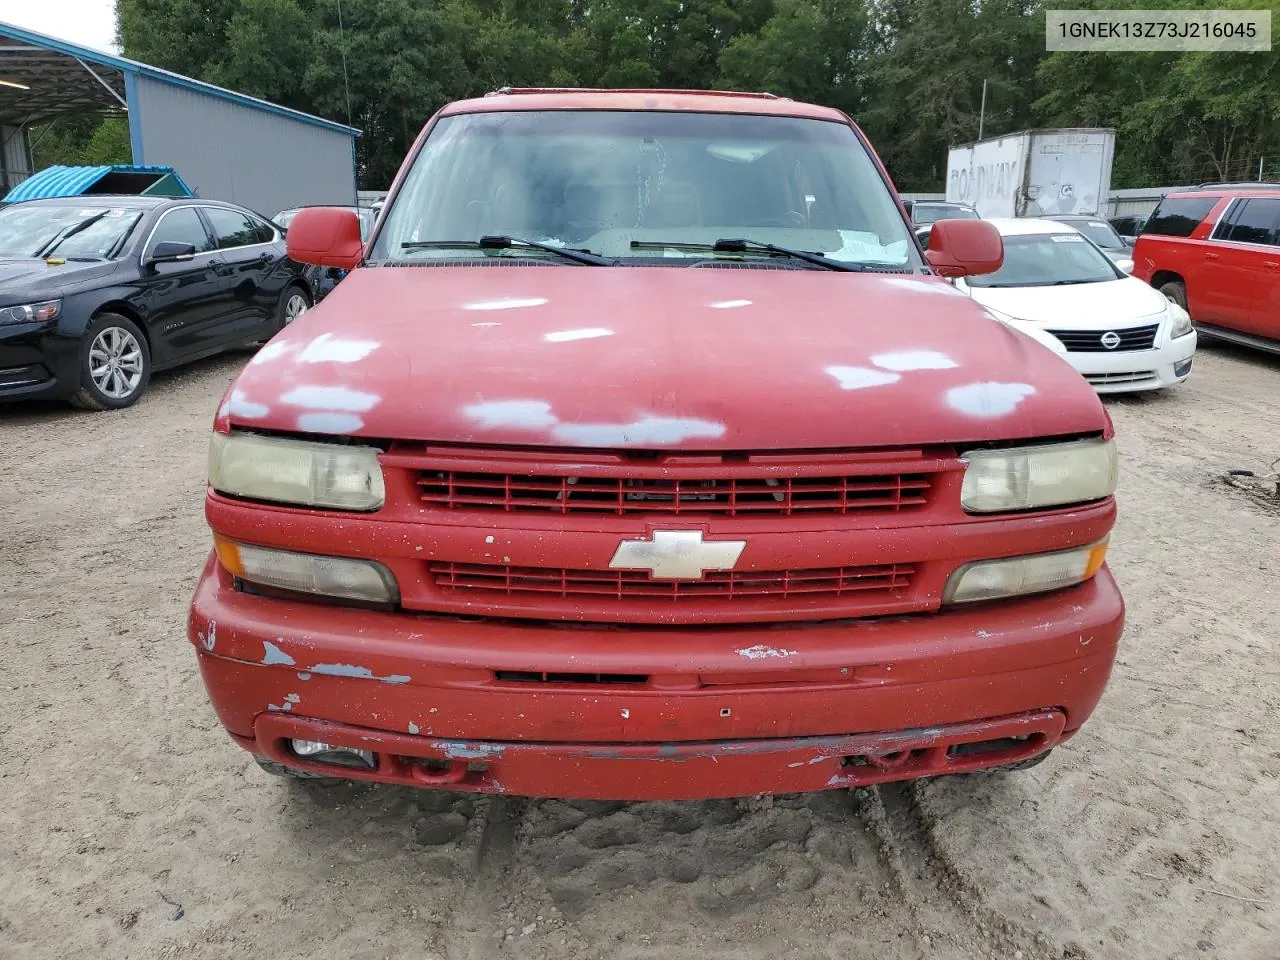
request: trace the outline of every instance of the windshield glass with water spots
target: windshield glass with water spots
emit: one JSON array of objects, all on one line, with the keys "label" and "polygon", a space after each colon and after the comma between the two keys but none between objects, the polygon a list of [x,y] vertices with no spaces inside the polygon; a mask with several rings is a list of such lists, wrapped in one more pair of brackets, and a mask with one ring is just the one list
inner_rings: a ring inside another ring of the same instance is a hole
[{"label": "windshield glass with water spots", "polygon": [[[709,253],[664,244],[707,245],[724,238],[745,238],[819,253],[843,261],[897,266],[918,265],[918,255],[889,190],[853,129],[846,124],[798,117],[670,112],[582,110],[493,112],[445,117],[437,123],[391,204],[371,254],[374,261],[494,256],[494,252],[434,245],[451,241],[474,243],[484,236],[505,236],[586,250],[617,259],[704,257]],[[519,256],[536,255],[522,247]]]}]

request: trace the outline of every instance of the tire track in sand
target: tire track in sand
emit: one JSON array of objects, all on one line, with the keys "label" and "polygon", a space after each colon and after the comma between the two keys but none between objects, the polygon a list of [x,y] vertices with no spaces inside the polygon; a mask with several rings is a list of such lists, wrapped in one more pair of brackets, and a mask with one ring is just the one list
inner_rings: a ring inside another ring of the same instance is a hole
[{"label": "tire track in sand", "polygon": [[927,797],[927,781],[884,784],[875,791],[857,791],[854,809],[881,841],[879,851],[901,897],[924,955],[930,958],[954,955],[966,958],[992,957],[1001,960],[1091,960],[1090,955],[1077,945],[1055,946],[1044,934],[1029,929],[988,903],[980,886],[969,877],[937,841],[936,832],[941,820],[930,808]]}]

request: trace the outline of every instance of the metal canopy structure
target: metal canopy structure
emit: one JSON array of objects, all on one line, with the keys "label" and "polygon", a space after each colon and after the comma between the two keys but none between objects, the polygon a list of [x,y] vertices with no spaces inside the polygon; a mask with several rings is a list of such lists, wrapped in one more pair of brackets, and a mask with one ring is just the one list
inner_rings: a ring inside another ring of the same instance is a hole
[{"label": "metal canopy structure", "polygon": [[52,120],[65,115],[119,112],[127,107],[125,75],[121,69],[88,62],[74,55],[19,42],[5,35],[5,25],[0,24],[0,124],[15,127]]},{"label": "metal canopy structure", "polygon": [[1,196],[33,173],[30,127],[72,115],[127,115],[133,165],[173,167],[199,196],[239,203],[270,215],[280,209],[314,204],[355,202],[355,140],[360,130],[132,60],[0,22],[0,189]]}]

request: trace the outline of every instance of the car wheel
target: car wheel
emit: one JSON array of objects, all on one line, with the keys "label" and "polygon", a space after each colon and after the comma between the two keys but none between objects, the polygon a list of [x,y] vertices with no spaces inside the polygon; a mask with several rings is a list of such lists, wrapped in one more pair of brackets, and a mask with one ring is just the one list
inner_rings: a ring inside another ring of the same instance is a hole
[{"label": "car wheel", "polygon": [[277,314],[277,327],[282,329],[294,321],[309,309],[312,305],[311,297],[303,287],[295,284],[288,287],[282,295]]},{"label": "car wheel", "polygon": [[98,411],[128,407],[137,401],[147,387],[151,371],[151,357],[146,339],[139,327],[127,317],[112,313],[103,313],[92,319],[82,339],[80,365],[80,387],[69,399],[77,407]]},{"label": "car wheel", "polygon": [[1032,757],[996,768],[997,770],[1010,772],[1027,770],[1036,766],[1044,762],[1050,755],[1053,751],[1053,748],[1052,748]]},{"label": "car wheel", "polygon": [[1159,288],[1159,292],[1165,296],[1168,300],[1180,306],[1183,310],[1187,310],[1187,298],[1185,285],[1180,281],[1171,281],[1165,283]]}]

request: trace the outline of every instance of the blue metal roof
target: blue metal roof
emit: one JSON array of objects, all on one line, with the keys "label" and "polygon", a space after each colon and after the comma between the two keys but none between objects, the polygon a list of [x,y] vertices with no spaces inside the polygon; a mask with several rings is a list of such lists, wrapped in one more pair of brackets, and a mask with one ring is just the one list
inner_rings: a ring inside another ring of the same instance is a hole
[{"label": "blue metal roof", "polygon": [[22,181],[5,196],[4,200],[8,203],[35,199],[78,196],[109,174],[115,172],[145,174],[155,174],[158,179],[167,175],[174,177],[190,196],[194,194],[172,167],[162,166],[105,165],[99,166],[69,166],[55,165],[47,168]]},{"label": "blue metal roof", "polygon": [[361,131],[352,127],[275,104],[125,58],[61,40],[0,21],[0,37],[7,37],[32,45],[121,71],[126,77],[131,74],[144,76],[310,124],[346,133],[354,137],[360,136]]}]

